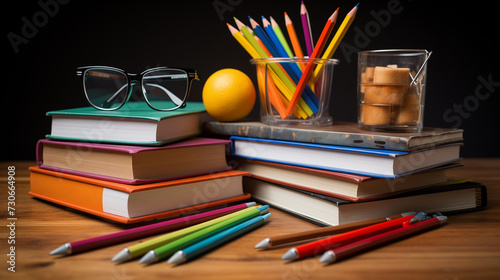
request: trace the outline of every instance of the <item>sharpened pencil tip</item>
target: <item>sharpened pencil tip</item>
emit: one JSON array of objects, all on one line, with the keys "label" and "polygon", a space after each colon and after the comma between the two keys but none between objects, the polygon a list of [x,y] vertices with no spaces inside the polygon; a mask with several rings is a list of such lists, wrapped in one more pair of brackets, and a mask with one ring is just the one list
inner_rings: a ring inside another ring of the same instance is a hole
[{"label": "sharpened pencil tip", "polygon": [[120,262],[130,260],[131,257],[130,252],[128,249],[129,248],[125,248],[116,255],[110,260],[113,262]]},{"label": "sharpened pencil tip", "polygon": [[254,248],[257,249],[268,249],[270,246],[270,239],[268,238],[266,238],[260,242],[257,244],[256,244]]},{"label": "sharpened pencil tip", "polygon": [[139,261],[140,264],[149,264],[153,263],[157,261],[157,255],[154,250],[151,250],[142,257]]},{"label": "sharpened pencil tip", "polygon": [[65,244],[50,252],[50,255],[68,255],[70,252],[70,245],[69,243],[65,243]]},{"label": "sharpened pencil tip", "polygon": [[296,260],[298,257],[298,253],[296,249],[294,248],[292,248],[284,254],[281,258],[283,260]]},{"label": "sharpened pencil tip", "polygon": [[183,263],[187,260],[186,259],[185,255],[183,251],[178,251],[173,255],[171,256],[167,262],[169,264],[178,264]]},{"label": "sharpened pencil tip", "polygon": [[359,1],[355,7],[358,7],[360,3]]},{"label": "sharpened pencil tip", "polygon": [[335,253],[334,253],[331,251],[326,251],[322,256],[319,261],[321,263],[333,263],[336,259]]}]

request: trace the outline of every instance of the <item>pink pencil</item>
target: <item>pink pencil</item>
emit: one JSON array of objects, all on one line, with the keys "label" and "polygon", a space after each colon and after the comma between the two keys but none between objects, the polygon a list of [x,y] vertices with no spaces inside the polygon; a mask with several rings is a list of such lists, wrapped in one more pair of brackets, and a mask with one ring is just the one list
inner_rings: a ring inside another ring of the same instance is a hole
[{"label": "pink pencil", "polygon": [[179,218],[154,224],[144,226],[130,229],[119,232],[106,235],[64,244],[50,253],[50,255],[69,255],[79,253],[106,246],[132,240],[182,228],[207,221],[234,212],[256,205],[253,201],[249,203],[244,203],[233,206],[193,215]]},{"label": "pink pencil", "polygon": [[304,3],[301,0],[301,10],[300,12],[303,29],[305,40],[307,52],[307,53],[310,58],[314,48],[314,44],[312,36],[311,28],[310,23],[309,16]]},{"label": "pink pencil", "polygon": [[[314,62],[309,61],[306,66],[301,77],[290,102],[287,109],[286,115],[290,116],[293,112],[301,94],[305,87],[313,71]],[[319,58],[319,57],[334,26],[338,15],[338,8],[331,16],[328,20],[322,32],[315,48],[309,58]]]}]

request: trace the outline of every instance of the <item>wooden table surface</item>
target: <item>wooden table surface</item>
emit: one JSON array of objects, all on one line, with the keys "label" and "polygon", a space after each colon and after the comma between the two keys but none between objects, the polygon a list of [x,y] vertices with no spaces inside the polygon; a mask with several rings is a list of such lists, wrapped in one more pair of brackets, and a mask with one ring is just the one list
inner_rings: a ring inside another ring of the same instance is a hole
[{"label": "wooden table surface", "polygon": [[[450,177],[468,178],[486,185],[489,197],[487,210],[450,216],[447,224],[435,230],[376,249],[331,265],[319,264],[318,257],[292,262],[286,262],[279,259],[290,247],[282,247],[265,251],[254,250],[254,245],[269,236],[312,229],[316,226],[273,209],[270,221],[265,225],[193,261],[175,267],[162,262],[145,267],[134,261],[118,264],[113,263],[109,260],[124,247],[139,242],[134,241],[116,245],[68,257],[50,256],[49,252],[66,242],[79,240],[115,232],[126,227],[74,212],[29,196],[29,174],[26,168],[34,162],[4,162],[0,164],[2,187],[0,194],[0,204],[2,220],[0,245],[1,279],[117,279],[121,280],[142,279],[286,279],[295,280],[318,279],[431,279],[450,280],[475,279],[500,279],[500,159],[464,159],[465,166],[447,171]],[[7,175],[9,165],[16,165],[15,222],[15,232],[9,230]],[[8,239],[15,239],[15,272],[9,272],[10,247]]]}]

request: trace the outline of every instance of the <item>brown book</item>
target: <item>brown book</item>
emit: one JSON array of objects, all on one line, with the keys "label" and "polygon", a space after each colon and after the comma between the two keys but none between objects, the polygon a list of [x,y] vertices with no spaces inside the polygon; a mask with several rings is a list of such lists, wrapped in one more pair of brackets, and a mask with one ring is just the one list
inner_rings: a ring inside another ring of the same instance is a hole
[{"label": "brown book", "polygon": [[275,126],[269,125],[259,122],[224,122],[210,121],[204,123],[203,128],[204,132],[215,135],[232,136],[239,136],[277,140],[333,145],[389,150],[404,151],[408,152],[423,149],[430,148],[446,144],[463,142],[463,130],[451,128],[433,128],[425,127],[421,133],[379,132],[373,132],[360,129],[356,123],[350,122],[335,122],[329,126],[320,127],[302,126],[298,125],[288,126]]},{"label": "brown book", "polygon": [[340,198],[350,201],[368,201],[397,195],[415,189],[444,183],[448,181],[446,174],[447,169],[454,167],[462,166],[462,164],[455,163],[439,167],[429,170],[395,178],[378,178],[354,174],[331,171],[262,161],[234,158],[229,161],[236,168],[243,171],[250,172],[252,177],[265,181],[307,191]]}]

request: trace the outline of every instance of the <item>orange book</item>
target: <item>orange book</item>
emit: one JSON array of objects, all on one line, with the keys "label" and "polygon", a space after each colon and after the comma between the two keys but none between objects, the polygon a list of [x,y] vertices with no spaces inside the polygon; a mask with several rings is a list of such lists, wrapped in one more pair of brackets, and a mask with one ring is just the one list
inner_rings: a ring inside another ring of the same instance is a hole
[{"label": "orange book", "polygon": [[30,194],[38,198],[121,223],[135,223],[173,215],[177,215],[216,206],[223,206],[228,203],[249,199],[251,195],[243,193],[242,177],[249,176],[249,172],[237,171],[230,171],[174,180],[138,185],[133,185],[101,180],[92,178],[48,170],[37,167],[30,167]]}]

